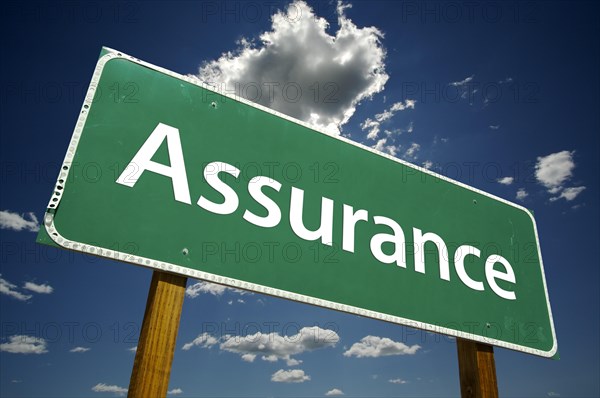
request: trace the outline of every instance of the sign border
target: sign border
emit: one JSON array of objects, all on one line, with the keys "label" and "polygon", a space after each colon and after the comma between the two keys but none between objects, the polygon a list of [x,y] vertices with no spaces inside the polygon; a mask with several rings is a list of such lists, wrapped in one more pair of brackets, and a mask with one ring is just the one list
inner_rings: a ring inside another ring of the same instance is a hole
[{"label": "sign border", "polygon": [[[557,352],[557,342],[553,318],[548,294],[536,223],[531,213],[524,207],[418,166],[381,152],[346,138],[340,135],[334,135],[289,116],[229,93],[222,92],[190,75],[185,76],[152,64],[107,47],[103,47],[90,83],[65,157],[60,170],[55,187],[44,216],[44,226],[50,238],[60,247],[93,255],[116,260],[219,284],[238,289],[246,290],[357,315],[432,332],[492,345],[543,357],[553,357]],[[452,329],[330,301],[204,272],[173,264],[73,241],[62,236],[54,224],[54,215],[60,203],[61,194],[68,180],[68,175],[87,117],[92,106],[97,87],[105,65],[113,59],[123,59],[186,82],[276,116],[352,145],[424,173],[514,207],[525,212],[531,218],[534,229],[537,249],[552,334],[553,345],[550,351],[545,351]]]}]

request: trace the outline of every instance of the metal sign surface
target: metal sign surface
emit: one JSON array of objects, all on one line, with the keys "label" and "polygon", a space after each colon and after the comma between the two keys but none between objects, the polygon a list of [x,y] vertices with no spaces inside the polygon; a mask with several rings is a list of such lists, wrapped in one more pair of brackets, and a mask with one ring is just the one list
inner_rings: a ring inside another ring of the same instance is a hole
[{"label": "metal sign surface", "polygon": [[555,355],[557,347],[535,222],[530,212],[520,206],[338,136],[315,130],[306,124],[256,104],[218,92],[193,77],[183,76],[106,48],[98,62],[39,235],[40,242],[240,288],[548,357]]}]

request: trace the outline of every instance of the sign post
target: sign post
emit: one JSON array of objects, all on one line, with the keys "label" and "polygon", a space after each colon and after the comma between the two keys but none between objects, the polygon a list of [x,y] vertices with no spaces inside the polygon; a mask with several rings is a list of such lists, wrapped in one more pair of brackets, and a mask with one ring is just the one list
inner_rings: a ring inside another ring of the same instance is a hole
[{"label": "sign post", "polygon": [[169,379],[186,286],[187,278],[181,276],[154,270],[150,287],[132,372],[128,392],[128,398],[166,397],[169,383]]},{"label": "sign post", "polygon": [[457,339],[457,347],[461,396],[463,398],[498,398],[498,391],[494,355],[492,346],[485,344],[461,339]]}]

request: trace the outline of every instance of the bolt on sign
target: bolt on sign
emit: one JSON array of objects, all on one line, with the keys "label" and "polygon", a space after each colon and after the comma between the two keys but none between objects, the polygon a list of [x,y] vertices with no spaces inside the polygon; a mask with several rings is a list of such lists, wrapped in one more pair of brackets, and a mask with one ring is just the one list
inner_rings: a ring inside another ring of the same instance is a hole
[{"label": "bolt on sign", "polygon": [[180,75],[105,47],[100,56],[45,215],[39,242],[230,286],[547,357],[556,355],[557,346],[535,222],[531,213],[523,207],[338,136],[319,131],[302,122],[230,94],[218,92],[194,77]]}]

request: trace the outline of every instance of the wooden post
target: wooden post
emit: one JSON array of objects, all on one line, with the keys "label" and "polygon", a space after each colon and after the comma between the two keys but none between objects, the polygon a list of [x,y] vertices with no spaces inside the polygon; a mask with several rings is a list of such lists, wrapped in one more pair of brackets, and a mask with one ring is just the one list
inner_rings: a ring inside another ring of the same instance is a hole
[{"label": "wooden post", "polygon": [[457,338],[457,345],[461,394],[461,398],[498,398],[498,391],[493,348],[492,346],[462,339]]},{"label": "wooden post", "polygon": [[128,398],[166,397],[168,387],[171,368],[186,286],[188,278],[154,270],[148,296],[144,317],[130,381],[128,393]]}]

